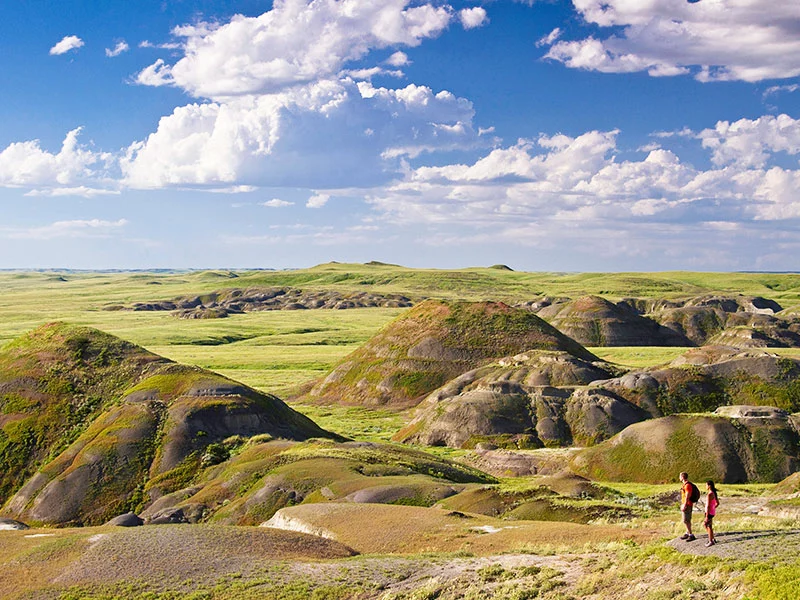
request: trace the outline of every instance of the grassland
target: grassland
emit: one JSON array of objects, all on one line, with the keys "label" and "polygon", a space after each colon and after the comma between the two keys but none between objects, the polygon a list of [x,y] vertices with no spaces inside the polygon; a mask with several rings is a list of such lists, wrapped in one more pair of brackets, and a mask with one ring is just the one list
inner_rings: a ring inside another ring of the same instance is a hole
[{"label": "grassland", "polygon": [[[46,322],[57,320],[96,327],[172,359],[212,369],[259,389],[284,396],[317,377],[401,313],[402,309],[377,309],[282,311],[252,313],[211,320],[180,320],[165,312],[108,311],[104,309],[136,302],[156,301],[232,288],[293,286],[301,289],[400,293],[417,300],[426,297],[523,301],[542,296],[578,296],[591,293],[614,299],[625,297],[676,297],[715,293],[739,293],[768,296],[788,308],[800,306],[800,275],[791,274],[666,272],[662,273],[529,273],[487,268],[455,270],[413,269],[389,265],[328,263],[308,269],[283,271],[101,272],[0,272],[0,345]],[[601,357],[629,366],[638,367],[665,362],[681,352],[676,349],[599,349]]]},{"label": "grassland", "polygon": [[[269,560],[251,548],[267,544],[260,532],[220,527],[203,531],[184,526],[126,532],[105,528],[0,532],[0,597],[103,598],[149,598],[153,600],[244,598],[318,599],[381,598],[388,600],[431,598],[569,599],[586,598],[724,598],[786,600],[800,596],[800,563],[797,558],[799,523],[723,512],[718,527],[723,534],[754,530],[778,531],[770,540],[779,541],[791,552],[769,557],[692,556],[664,546],[664,541],[680,532],[672,505],[660,507],[655,500],[675,491],[675,485],[660,486],[597,482],[621,506],[635,506],[639,512],[625,526],[601,522],[585,525],[550,523],[519,528],[511,522],[494,544],[491,533],[412,532],[410,548],[379,547],[392,540],[391,519],[377,535],[357,519],[343,536],[366,552],[398,551],[390,556],[370,554],[345,559],[348,549],[307,549],[302,560],[276,554]],[[303,289],[400,293],[417,300],[428,297],[516,302],[543,296],[665,297],[739,293],[769,297],[796,313],[800,308],[800,274],[641,273],[615,274],[526,273],[484,268],[449,271],[408,269],[389,265],[329,264],[298,271],[88,273],[76,272],[0,272],[0,345],[46,322],[57,320],[99,328],[168,358],[214,370],[259,389],[284,397],[322,374],[404,311],[400,309],[367,309],[258,312],[212,320],[180,320],[166,312],[109,311],[110,306],[161,300],[230,288],[289,286]],[[300,409],[323,427],[360,440],[387,441],[408,418],[401,413],[352,407],[304,406]],[[666,363],[685,350],[681,348],[592,348],[597,356],[632,368]],[[725,486],[722,510],[762,501],[772,485]],[[537,487],[537,478],[503,480],[498,488],[512,493]],[[436,447],[435,455],[457,458],[463,451]],[[144,568],[154,564],[169,576],[161,579]],[[197,530],[200,541],[171,533]],[[130,564],[142,566],[143,574],[123,571]],[[146,536],[166,536],[166,542],[154,545]],[[796,349],[779,352],[800,357]],[[101,574],[86,570],[94,564]]]}]

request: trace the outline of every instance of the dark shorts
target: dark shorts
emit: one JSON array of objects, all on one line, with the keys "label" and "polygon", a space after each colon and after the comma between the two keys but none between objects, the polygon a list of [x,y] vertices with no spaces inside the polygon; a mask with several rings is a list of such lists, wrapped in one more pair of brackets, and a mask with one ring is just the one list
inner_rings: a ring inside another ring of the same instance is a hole
[{"label": "dark shorts", "polygon": [[712,527],[713,525],[713,519],[714,515],[706,515],[703,523],[704,527]]},{"label": "dark shorts", "polygon": [[682,520],[684,524],[691,524],[692,516],[692,508],[688,508],[682,511]]}]

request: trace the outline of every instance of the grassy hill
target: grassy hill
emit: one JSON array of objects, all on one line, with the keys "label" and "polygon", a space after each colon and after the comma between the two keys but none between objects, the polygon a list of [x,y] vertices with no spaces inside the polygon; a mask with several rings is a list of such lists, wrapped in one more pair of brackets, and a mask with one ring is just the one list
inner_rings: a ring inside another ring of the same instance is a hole
[{"label": "grassy hill", "polygon": [[531,349],[561,350],[588,360],[595,358],[590,352],[527,310],[513,308],[502,303],[442,301],[429,300],[419,304],[399,317],[361,347],[345,358],[320,382],[314,386],[304,398],[311,401],[350,404],[379,405],[404,408],[417,404],[424,396],[449,380],[492,359],[514,354]]},{"label": "grassy hill", "polygon": [[176,364],[132,344],[96,330],[57,322],[41,327],[0,349],[0,502],[6,503],[2,512],[13,517],[48,523],[97,523],[126,510],[135,509],[174,489],[208,462],[225,458],[220,442],[230,436],[263,434],[292,439],[332,436],[279,400],[204,369]]}]

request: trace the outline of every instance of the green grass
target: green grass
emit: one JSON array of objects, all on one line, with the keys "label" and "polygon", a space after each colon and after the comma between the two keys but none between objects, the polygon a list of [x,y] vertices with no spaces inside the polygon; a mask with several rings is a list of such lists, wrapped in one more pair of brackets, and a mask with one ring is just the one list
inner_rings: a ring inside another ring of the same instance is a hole
[{"label": "green grass", "polygon": [[328,430],[352,439],[367,441],[389,442],[394,434],[405,425],[409,417],[404,413],[382,409],[366,409],[359,407],[332,405],[320,405],[297,403],[291,403],[292,408],[306,415],[324,429]]},{"label": "green grass", "polygon": [[[109,306],[161,300],[231,288],[291,286],[303,289],[400,293],[416,299],[428,297],[522,301],[545,295],[576,296],[592,293],[615,299],[627,296],[652,297],[676,297],[711,293],[742,293],[767,296],[788,307],[800,304],[800,276],[787,274],[703,273],[678,272],[652,273],[528,273],[486,268],[456,270],[408,269],[394,265],[328,264],[294,271],[94,272],[0,272],[0,344],[49,321],[58,320],[95,327],[177,360],[217,371],[264,391],[285,395],[318,376],[400,314],[403,309],[375,309],[280,311],[252,313],[211,320],[180,320],[165,312],[106,311]],[[665,348],[606,348],[593,350],[604,358],[633,368],[671,361],[681,350]],[[784,350],[785,355],[800,356],[800,350]]]},{"label": "green grass", "polygon": [[690,349],[683,347],[589,347],[588,350],[603,360],[631,368],[645,368],[667,364]]}]

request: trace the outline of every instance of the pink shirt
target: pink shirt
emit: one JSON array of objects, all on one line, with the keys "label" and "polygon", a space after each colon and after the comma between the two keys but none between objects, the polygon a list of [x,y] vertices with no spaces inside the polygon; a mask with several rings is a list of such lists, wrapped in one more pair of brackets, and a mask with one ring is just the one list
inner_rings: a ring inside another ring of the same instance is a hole
[{"label": "pink shirt", "polygon": [[706,513],[711,516],[715,516],[716,512],[716,508],[718,507],[719,503],[716,497],[716,494],[711,493],[707,495],[706,509]]}]

